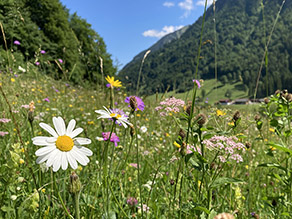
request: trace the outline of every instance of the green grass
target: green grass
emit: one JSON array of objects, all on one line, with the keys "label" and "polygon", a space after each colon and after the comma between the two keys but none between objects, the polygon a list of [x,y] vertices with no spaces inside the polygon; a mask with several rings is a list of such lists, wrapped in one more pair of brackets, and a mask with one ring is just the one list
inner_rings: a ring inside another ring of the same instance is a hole
[{"label": "green grass", "polygon": [[[239,152],[244,162],[230,161],[224,164],[218,159],[216,151],[205,148],[203,157],[198,154],[185,155],[185,151],[180,152],[174,144],[175,140],[182,148],[187,138],[178,138],[181,128],[187,133],[187,121],[182,107],[179,113],[171,113],[164,117],[154,109],[160,102],[145,100],[145,110],[137,112],[137,126],[133,128],[138,135],[131,135],[130,129],[118,126],[114,131],[120,139],[116,148],[113,143],[109,143],[108,176],[108,184],[104,180],[105,160],[103,152],[108,142],[95,140],[103,134],[110,131],[112,122],[106,119],[102,121],[97,119],[98,115],[94,111],[110,104],[110,89],[92,90],[72,85],[67,86],[65,81],[56,81],[44,76],[38,71],[38,81],[29,73],[19,73],[17,77],[10,73],[1,72],[2,88],[6,96],[0,95],[2,118],[12,119],[6,123],[0,122],[0,131],[10,133],[0,137],[0,176],[0,218],[66,218],[65,214],[53,184],[51,168],[45,171],[43,166],[36,164],[35,151],[41,147],[32,144],[32,136],[51,136],[39,126],[40,121],[53,126],[52,117],[61,115],[67,124],[71,118],[77,120],[77,126],[85,129],[79,136],[91,139],[92,143],[86,146],[94,152],[87,167],[79,165],[75,171],[83,185],[80,198],[80,215],[86,218],[102,218],[105,214],[107,192],[109,199],[109,213],[119,218],[134,217],[141,218],[142,215],[138,208],[142,201],[149,207],[148,218],[184,218],[199,218],[224,212],[232,213],[236,210],[238,218],[249,218],[253,211],[262,218],[289,218],[291,207],[291,180],[289,181],[291,166],[290,149],[286,149],[291,144],[289,123],[283,122],[290,112],[283,110],[285,105],[291,107],[291,103],[287,104],[280,99],[274,100],[272,113],[267,118],[262,112],[269,113],[268,108],[259,109],[259,106],[230,106],[217,108],[209,106],[205,108],[196,107],[188,144],[202,148],[202,141],[213,136],[237,137],[236,143],[250,144],[245,152]],[[74,203],[68,191],[69,176],[73,170],[69,166],[67,170],[59,170],[56,175],[58,189],[66,207],[72,215],[76,216]],[[123,89],[115,92],[114,100],[116,107],[131,112],[124,100],[126,94]],[[28,110],[21,106],[29,103],[35,101],[32,128],[28,119]],[[212,87],[213,81],[204,81],[202,89],[206,89],[210,102],[215,100],[210,97],[215,92]],[[195,120],[200,112],[207,116],[207,120],[201,129]],[[258,130],[254,117],[258,113],[261,117],[262,127]],[[138,180],[138,170],[132,165],[137,162],[137,146],[138,144],[140,187]],[[240,110],[240,120],[234,125],[233,115],[236,110]],[[127,202],[130,196],[137,199],[138,205],[131,206]],[[266,143],[277,142],[273,150]],[[235,92],[234,97],[244,97],[240,92]],[[218,89],[218,96],[224,93],[223,87]],[[6,99],[13,110],[11,115]],[[283,113],[277,112],[277,117],[272,114],[281,109]],[[228,84],[226,89],[237,85]],[[146,127],[147,131],[143,132],[141,127]],[[50,103],[44,99],[49,97]],[[13,122],[14,116],[17,126]],[[129,120],[134,123],[133,117]],[[141,187],[141,199],[139,191]],[[146,211],[142,216],[146,217]],[[217,152],[223,155],[222,151]]]},{"label": "green grass", "polygon": [[[215,84],[215,79],[209,79],[211,80],[206,80],[202,83],[202,87],[197,91],[197,97],[200,97],[203,103],[208,97],[208,100],[209,104],[213,104],[219,100],[222,99],[229,99],[225,95],[228,89],[231,93],[230,99],[234,100],[237,99],[244,98],[248,98],[248,90],[245,90],[244,85],[242,82],[231,82],[224,84],[223,84],[219,81]],[[192,98],[192,90],[182,93],[176,93],[173,91],[162,94],[158,94],[158,101],[162,97],[168,97],[172,96],[185,100],[191,100]],[[152,95],[147,98],[151,100],[151,101],[156,100],[156,95]],[[203,99],[202,94],[204,91],[205,95]],[[216,88],[217,85],[217,90]]]}]

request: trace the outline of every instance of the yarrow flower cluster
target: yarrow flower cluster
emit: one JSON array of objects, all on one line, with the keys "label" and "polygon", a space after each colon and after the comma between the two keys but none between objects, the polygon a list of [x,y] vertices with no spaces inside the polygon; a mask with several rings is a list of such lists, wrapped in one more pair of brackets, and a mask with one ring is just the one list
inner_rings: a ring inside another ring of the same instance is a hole
[{"label": "yarrow flower cluster", "polygon": [[7,123],[11,121],[11,119],[4,118],[0,118],[0,124],[2,122],[3,123]]},{"label": "yarrow flower cluster", "polygon": [[163,110],[160,113],[161,116],[166,116],[167,114],[172,112],[177,113],[181,110],[180,109],[179,107],[183,107],[185,104],[185,102],[184,101],[180,99],[176,99],[175,97],[170,97],[172,98],[168,98],[164,101],[160,102],[160,106],[156,107],[155,110],[158,111]]},{"label": "yarrow flower cluster", "polygon": [[0,131],[0,136],[5,137],[3,136],[10,134],[8,132]]},{"label": "yarrow flower cluster", "polygon": [[204,140],[203,142],[209,150],[215,150],[222,151],[223,155],[219,155],[218,157],[222,163],[228,161],[225,159],[229,159],[234,160],[238,163],[243,161],[242,156],[237,152],[244,151],[245,151],[245,147],[244,144],[235,142],[239,140],[234,136],[229,137],[223,136],[213,136],[212,138]]},{"label": "yarrow flower cluster", "polygon": [[145,105],[143,101],[140,97],[136,96],[129,96],[131,97],[126,97],[125,102],[129,104],[128,107],[132,107],[130,105],[130,100],[131,98],[135,98],[136,102],[137,102],[137,105],[135,111],[139,110],[143,111],[145,107]]}]

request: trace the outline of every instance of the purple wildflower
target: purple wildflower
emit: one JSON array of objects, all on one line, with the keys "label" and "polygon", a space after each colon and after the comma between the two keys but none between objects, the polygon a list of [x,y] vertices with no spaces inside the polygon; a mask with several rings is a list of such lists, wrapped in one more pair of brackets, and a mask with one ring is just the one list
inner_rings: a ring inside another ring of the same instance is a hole
[{"label": "purple wildflower", "polygon": [[41,54],[45,54],[47,52],[45,50],[41,50],[40,52]]},{"label": "purple wildflower", "polygon": [[4,118],[0,118],[0,122],[5,123],[7,123],[11,121],[11,119]]},{"label": "purple wildflower", "polygon": [[129,197],[127,200],[127,204],[131,207],[135,207],[138,203],[138,200],[133,197]]},{"label": "purple wildflower", "polygon": [[109,88],[111,87],[111,84],[108,83],[107,85],[106,83],[106,87]]},{"label": "purple wildflower", "polygon": [[14,43],[16,45],[20,45],[20,42],[17,40],[15,40]]},{"label": "purple wildflower", "polygon": [[135,111],[139,110],[143,111],[145,107],[145,105],[141,98],[136,96],[129,96],[131,97],[126,97],[125,102],[128,103],[129,103],[128,107],[130,107],[130,102],[130,98],[133,97],[136,99],[137,105],[137,109],[136,107]]},{"label": "purple wildflower", "polygon": [[201,85],[199,81],[195,79],[193,81],[194,84],[195,82],[199,89],[201,86]]},{"label": "purple wildflower", "polygon": [[4,137],[6,135],[10,133],[6,132],[0,131],[0,136]]},{"label": "purple wildflower", "polygon": [[44,98],[43,100],[47,102],[50,102],[49,98]]},{"label": "purple wildflower", "polygon": [[63,61],[62,59],[58,59],[58,60],[62,65]]},{"label": "purple wildflower", "polygon": [[[117,148],[117,142],[120,142],[120,140],[118,136],[114,133],[112,133],[110,141],[114,143]],[[102,134],[104,141],[107,141],[109,139],[110,133],[111,132],[103,132]]]},{"label": "purple wildflower", "polygon": [[38,65],[36,66],[40,65],[40,62],[35,62],[35,65]]},{"label": "purple wildflower", "polygon": [[138,167],[137,163],[130,163],[129,165],[137,169]]}]

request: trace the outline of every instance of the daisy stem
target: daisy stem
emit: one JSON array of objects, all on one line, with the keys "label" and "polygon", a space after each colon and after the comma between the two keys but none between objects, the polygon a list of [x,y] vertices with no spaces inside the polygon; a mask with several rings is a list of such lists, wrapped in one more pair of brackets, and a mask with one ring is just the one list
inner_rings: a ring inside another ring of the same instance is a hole
[{"label": "daisy stem", "polygon": [[73,218],[68,211],[60,194],[59,190],[57,186],[55,174],[57,173],[53,173],[53,179],[55,190],[57,191],[58,197],[64,210],[66,214],[69,218]]},{"label": "daisy stem", "polygon": [[105,146],[104,152],[103,163],[103,170],[104,180],[103,180],[105,192],[106,194],[106,214],[108,218],[109,212],[109,196],[108,179],[108,148],[113,131],[115,127],[115,121],[113,121],[113,122],[109,137]]},{"label": "daisy stem", "polygon": [[80,210],[79,205],[80,191],[79,192],[73,195],[74,204],[75,210],[75,215],[76,219],[80,219]]},{"label": "daisy stem", "polygon": [[134,117],[135,131],[136,144],[137,154],[137,162],[138,178],[137,176],[138,180],[139,187],[140,203],[142,215],[142,219],[143,217],[143,201],[141,192],[142,192],[141,186],[140,173],[139,156],[139,152],[138,137],[138,133],[137,133],[138,131],[136,121],[136,113],[134,113]]}]

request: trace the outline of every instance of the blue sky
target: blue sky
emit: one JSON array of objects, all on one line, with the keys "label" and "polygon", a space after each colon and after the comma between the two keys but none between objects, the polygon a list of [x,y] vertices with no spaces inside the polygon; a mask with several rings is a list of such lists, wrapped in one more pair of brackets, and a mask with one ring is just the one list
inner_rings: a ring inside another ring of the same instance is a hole
[{"label": "blue sky", "polygon": [[[119,63],[120,68],[129,62],[140,52],[148,48],[152,45],[164,35],[184,26],[194,23],[203,13],[205,0],[81,0],[61,0],[62,4],[66,6],[72,13],[76,12],[81,17],[85,19],[91,24],[93,29],[103,38],[107,46],[107,51],[111,54],[115,64]],[[209,5],[214,0],[208,0]]]}]

